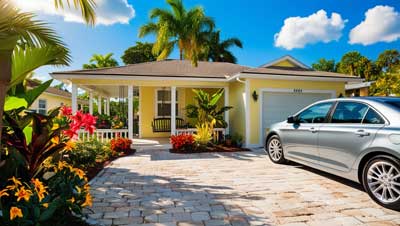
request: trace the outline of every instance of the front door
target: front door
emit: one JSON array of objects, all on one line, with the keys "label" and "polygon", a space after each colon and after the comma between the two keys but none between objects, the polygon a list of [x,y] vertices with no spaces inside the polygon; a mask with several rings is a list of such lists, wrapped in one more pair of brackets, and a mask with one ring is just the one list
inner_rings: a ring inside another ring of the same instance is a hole
[{"label": "front door", "polygon": [[332,116],[331,122],[329,123],[322,124],[319,129],[319,145],[320,165],[334,169],[347,172],[351,169],[356,159],[362,151],[366,149],[372,142],[377,131],[384,126],[384,121],[375,110],[362,103],[349,101],[344,101],[338,103]]},{"label": "front door", "polygon": [[318,133],[320,125],[325,122],[327,116],[334,102],[325,102],[323,103],[315,104],[306,109],[301,112],[295,117],[297,122],[295,123],[288,123],[283,131],[281,137],[285,154],[289,158],[291,158],[303,161],[314,163],[318,163],[319,159],[317,143],[318,139]]}]

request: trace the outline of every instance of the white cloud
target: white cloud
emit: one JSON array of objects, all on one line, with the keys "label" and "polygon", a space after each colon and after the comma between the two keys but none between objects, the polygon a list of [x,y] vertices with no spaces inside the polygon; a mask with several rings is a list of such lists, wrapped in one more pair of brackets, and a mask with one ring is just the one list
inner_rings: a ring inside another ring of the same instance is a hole
[{"label": "white cloud", "polygon": [[[96,14],[96,25],[111,25],[117,23],[127,24],[131,18],[135,17],[135,11],[132,5],[131,5],[125,0],[96,0],[96,6],[95,10]],[[24,11],[33,11],[50,15],[55,15],[62,16],[65,21],[72,22],[77,22],[82,23],[84,22],[82,18],[80,10],[76,10],[73,6],[73,1],[70,1],[72,4],[70,9],[65,2],[64,9],[55,9],[54,0],[12,0],[13,3],[19,8]]]},{"label": "white cloud", "polygon": [[395,41],[400,38],[400,13],[395,11],[393,7],[388,6],[384,6],[378,5],[373,8],[369,9],[365,14],[365,20],[363,21],[351,30],[349,36],[349,44],[356,44],[369,45],[378,42],[391,42]]},{"label": "white cloud", "polygon": [[284,24],[279,33],[276,33],[274,37],[276,47],[282,47],[289,50],[296,48],[303,48],[305,45],[314,43],[321,42],[327,43],[335,40],[336,42],[342,35],[342,31],[347,21],[342,19],[341,15],[336,13],[332,13],[330,19],[327,15],[326,10],[319,10],[319,11],[306,17],[290,17],[284,20]]}]

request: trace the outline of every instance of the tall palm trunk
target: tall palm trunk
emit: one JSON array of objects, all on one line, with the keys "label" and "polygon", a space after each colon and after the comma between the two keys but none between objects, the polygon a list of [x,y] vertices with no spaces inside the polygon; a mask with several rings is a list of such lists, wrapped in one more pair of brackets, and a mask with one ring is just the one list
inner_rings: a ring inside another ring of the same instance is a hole
[{"label": "tall palm trunk", "polygon": [[183,60],[183,49],[181,48],[179,48],[180,60]]},{"label": "tall palm trunk", "polygon": [[2,144],[1,139],[2,130],[3,126],[3,117],[4,107],[7,90],[7,88],[11,79],[12,71],[12,63],[11,58],[12,60],[12,54],[13,50],[9,50],[0,50],[0,149]]}]

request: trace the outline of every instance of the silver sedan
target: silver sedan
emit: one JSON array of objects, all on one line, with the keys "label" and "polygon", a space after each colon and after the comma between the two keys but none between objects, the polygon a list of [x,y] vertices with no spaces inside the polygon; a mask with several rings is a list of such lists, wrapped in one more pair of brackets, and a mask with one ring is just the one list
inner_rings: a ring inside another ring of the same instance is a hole
[{"label": "silver sedan", "polygon": [[273,163],[284,163],[288,160],[296,162],[361,183],[372,199],[386,208],[400,210],[400,98],[380,97],[367,97],[363,98],[343,98],[326,100],[314,103],[290,117],[285,121],[272,125],[265,141],[265,149]]}]

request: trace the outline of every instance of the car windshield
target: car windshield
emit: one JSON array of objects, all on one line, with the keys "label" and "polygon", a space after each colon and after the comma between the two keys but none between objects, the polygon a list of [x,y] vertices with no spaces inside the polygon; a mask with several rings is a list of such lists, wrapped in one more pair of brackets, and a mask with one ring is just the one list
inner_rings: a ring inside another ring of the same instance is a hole
[{"label": "car windshield", "polygon": [[390,101],[385,101],[385,103],[389,105],[399,111],[400,111],[400,100],[388,100]]}]

